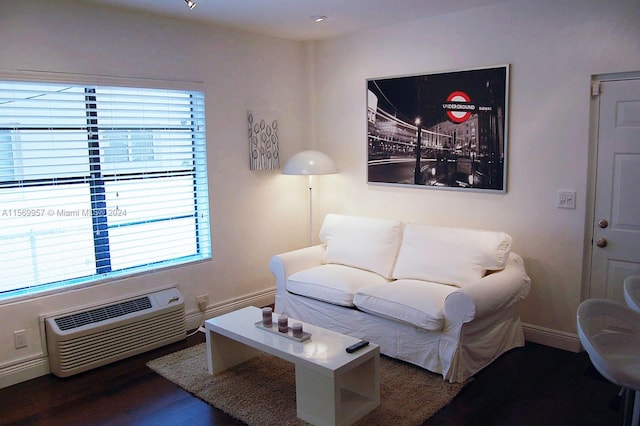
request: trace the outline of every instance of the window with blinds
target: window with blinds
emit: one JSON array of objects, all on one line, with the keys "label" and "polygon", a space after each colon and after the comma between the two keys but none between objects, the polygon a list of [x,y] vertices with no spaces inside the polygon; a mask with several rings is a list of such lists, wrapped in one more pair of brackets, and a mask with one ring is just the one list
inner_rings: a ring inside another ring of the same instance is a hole
[{"label": "window with blinds", "polygon": [[211,252],[205,133],[204,93],[194,91],[51,83],[0,81],[0,268],[3,277],[0,281],[0,299],[210,258]]}]

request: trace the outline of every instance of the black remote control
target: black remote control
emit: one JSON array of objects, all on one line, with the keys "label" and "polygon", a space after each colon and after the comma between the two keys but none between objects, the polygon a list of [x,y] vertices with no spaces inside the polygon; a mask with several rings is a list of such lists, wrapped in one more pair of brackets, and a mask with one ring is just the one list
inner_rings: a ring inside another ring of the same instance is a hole
[{"label": "black remote control", "polygon": [[346,350],[347,353],[352,353],[360,349],[369,345],[369,341],[363,340],[360,341],[347,347]]}]

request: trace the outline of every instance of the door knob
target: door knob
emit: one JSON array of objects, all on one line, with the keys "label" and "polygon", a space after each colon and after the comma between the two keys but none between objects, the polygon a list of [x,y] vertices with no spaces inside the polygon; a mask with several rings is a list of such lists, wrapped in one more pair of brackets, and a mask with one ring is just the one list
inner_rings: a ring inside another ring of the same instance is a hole
[{"label": "door knob", "polygon": [[605,219],[600,219],[597,224],[601,228],[607,228],[608,226],[608,221]]},{"label": "door knob", "polygon": [[596,245],[601,248],[603,248],[607,246],[607,240],[604,238],[600,238],[596,241]]}]

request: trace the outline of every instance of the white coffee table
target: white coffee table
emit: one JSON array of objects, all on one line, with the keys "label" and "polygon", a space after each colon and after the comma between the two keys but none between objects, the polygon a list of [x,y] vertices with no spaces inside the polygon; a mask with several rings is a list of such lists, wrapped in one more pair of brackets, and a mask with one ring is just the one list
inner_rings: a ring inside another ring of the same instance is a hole
[{"label": "white coffee table", "polygon": [[[262,351],[295,364],[297,416],[302,419],[315,425],[347,425],[355,422],[380,404],[379,362],[379,345],[371,344],[351,354],[345,351],[346,347],[358,341],[358,339],[305,323],[302,328],[313,335],[309,340],[302,342],[295,341],[255,326],[255,322],[262,320],[262,310],[255,307],[248,307],[205,321],[209,373],[214,374],[250,359]],[[289,318],[290,325],[295,321]],[[278,314],[274,314],[275,322]]]}]

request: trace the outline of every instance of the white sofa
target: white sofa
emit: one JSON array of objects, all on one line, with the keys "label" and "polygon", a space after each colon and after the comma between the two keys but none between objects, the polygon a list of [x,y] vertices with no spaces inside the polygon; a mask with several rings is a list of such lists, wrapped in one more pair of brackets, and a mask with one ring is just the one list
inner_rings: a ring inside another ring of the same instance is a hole
[{"label": "white sofa", "polygon": [[325,217],[320,233],[321,244],[277,255],[270,260],[270,269],[277,281],[275,311],[299,320],[377,343],[383,354],[415,364],[442,375],[449,382],[463,382],[508,350],[524,344],[518,304],[529,294],[530,282],[521,257],[511,251],[511,238],[507,233],[406,223],[397,220],[330,214]]}]

